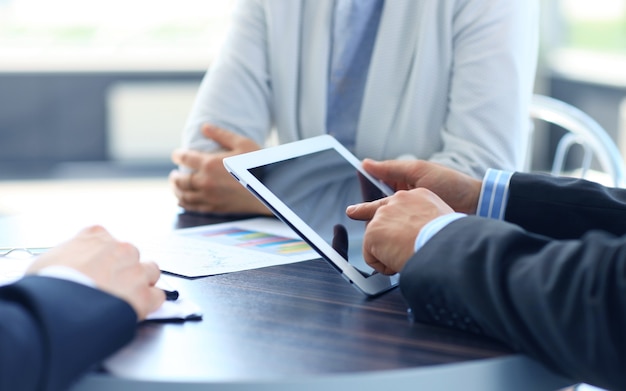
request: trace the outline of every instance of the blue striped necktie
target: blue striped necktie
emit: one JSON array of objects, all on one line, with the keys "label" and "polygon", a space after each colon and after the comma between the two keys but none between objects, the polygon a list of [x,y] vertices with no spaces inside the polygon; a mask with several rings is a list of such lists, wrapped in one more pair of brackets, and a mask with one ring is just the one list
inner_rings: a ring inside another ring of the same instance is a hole
[{"label": "blue striped necktie", "polygon": [[343,145],[352,150],[354,147],[358,122],[369,65],[376,37],[384,0],[336,0],[333,23],[332,45],[327,102],[327,113],[326,132],[338,139]]}]

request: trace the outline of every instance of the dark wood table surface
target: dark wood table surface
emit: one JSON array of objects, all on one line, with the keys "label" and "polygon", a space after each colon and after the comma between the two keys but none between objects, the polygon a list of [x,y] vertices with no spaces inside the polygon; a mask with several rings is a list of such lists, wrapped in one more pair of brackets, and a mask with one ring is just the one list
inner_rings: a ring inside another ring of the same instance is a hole
[{"label": "dark wood table surface", "polygon": [[[515,357],[510,350],[495,341],[453,330],[412,322],[399,290],[395,289],[376,298],[368,298],[344,280],[326,261],[319,259],[292,264],[193,279],[167,276],[168,281],[185,297],[200,305],[204,314],[203,320],[175,324],[149,323],[141,325],[136,339],[104,365],[106,371],[118,377],[143,381],[198,381],[210,384],[270,382],[282,379],[392,371],[406,369],[435,367],[444,364],[465,363],[477,360]],[[222,221],[204,216],[183,214],[178,216],[177,227],[181,228]]]},{"label": "dark wood table surface", "polygon": [[[87,376],[76,385],[75,390],[166,390],[229,389],[233,390],[328,389],[356,387],[360,390],[379,389],[379,383],[394,389],[450,389],[451,385],[465,389],[502,389],[504,384],[508,390],[556,389],[568,383],[526,357],[514,354],[498,342],[462,332],[411,322],[407,314],[407,308],[398,288],[370,300],[353,287],[322,259],[292,264],[193,279],[166,275],[167,281],[181,292],[181,296],[198,304],[203,312],[203,320],[177,323],[145,323],[140,325],[135,339],[103,364],[102,369]],[[35,231],[44,234],[61,223],[56,216],[0,216],[0,233],[10,242]],[[133,225],[158,225],[170,220],[172,229],[222,222],[224,218],[185,214],[151,220],[152,213],[138,214],[134,207],[134,219],[125,219],[122,210],[116,220],[127,229]],[[0,248],[11,244],[0,241]],[[105,222],[116,221],[107,215]],[[83,221],[69,220],[74,225]]]}]

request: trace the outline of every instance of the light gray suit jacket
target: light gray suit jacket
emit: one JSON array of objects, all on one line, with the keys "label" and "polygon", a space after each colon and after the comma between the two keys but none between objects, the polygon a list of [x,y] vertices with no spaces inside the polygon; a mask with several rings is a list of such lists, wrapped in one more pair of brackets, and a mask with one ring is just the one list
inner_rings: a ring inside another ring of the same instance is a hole
[{"label": "light gray suit jacket", "polygon": [[[354,153],[360,158],[388,159],[406,156],[432,160],[480,177],[487,168],[521,169],[525,154],[529,129],[528,108],[533,86],[537,56],[538,2],[534,0],[387,0],[384,6],[364,94]],[[327,85],[334,1],[330,0],[241,0],[236,7],[231,28],[223,47],[204,79],[184,132],[183,146],[210,150],[216,146],[203,139],[199,130],[201,123],[208,122],[248,136],[262,144],[273,127],[277,130],[279,142],[284,143],[325,133]]]}]

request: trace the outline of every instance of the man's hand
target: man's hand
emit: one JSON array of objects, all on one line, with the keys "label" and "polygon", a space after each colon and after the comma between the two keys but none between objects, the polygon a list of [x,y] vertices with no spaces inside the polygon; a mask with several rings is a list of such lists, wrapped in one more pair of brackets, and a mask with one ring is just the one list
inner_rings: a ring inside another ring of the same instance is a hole
[{"label": "man's hand", "polygon": [[415,241],[422,228],[429,222],[436,218],[454,211],[435,194],[423,187],[408,191],[400,190],[391,196],[371,202],[349,206],[346,212],[349,217],[358,220],[368,221],[363,244],[363,255],[366,262],[378,272],[389,275],[399,272],[413,254]]},{"label": "man's hand", "polygon": [[172,158],[174,163],[191,169],[190,173],[185,173],[174,169],[170,174],[169,178],[180,206],[187,210],[206,213],[239,213],[272,214],[269,210],[242,186],[228,173],[223,164],[223,159],[227,157],[253,151],[260,149],[260,146],[250,139],[211,125],[204,125],[202,129],[204,136],[214,141],[223,148],[217,152],[204,152],[180,149],[173,151]]},{"label": "man's hand", "polygon": [[137,314],[139,320],[143,320],[150,313],[157,309],[165,300],[165,293],[154,285],[160,277],[160,271],[157,265],[152,262],[140,263],[138,250],[130,244],[115,240],[103,227],[93,226],[82,231],[74,238],[48,251],[39,257],[28,269],[26,273],[36,273],[45,267],[57,265],[69,267],[82,273],[93,280],[97,288],[123,299],[131,305]]},{"label": "man's hand", "polygon": [[482,181],[441,165],[435,163],[419,160],[393,160],[377,162],[366,158],[361,165],[370,174],[386,183],[395,190],[409,190],[417,188],[425,188],[435,193],[446,203],[452,207],[455,211],[468,214],[475,214],[481,190]]}]

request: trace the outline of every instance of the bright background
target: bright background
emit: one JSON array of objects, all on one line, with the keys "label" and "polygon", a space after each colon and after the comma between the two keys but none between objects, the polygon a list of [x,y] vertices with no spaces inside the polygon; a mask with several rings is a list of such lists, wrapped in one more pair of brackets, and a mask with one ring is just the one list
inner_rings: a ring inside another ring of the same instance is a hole
[{"label": "bright background", "polygon": [[[166,175],[172,167],[169,158],[171,151],[179,144],[181,131],[201,79],[223,41],[234,0],[118,0],[96,1],[72,0],[0,0],[0,179],[12,179],[130,175]],[[626,110],[622,102],[626,96],[626,0],[540,0],[543,7],[541,33],[542,45],[536,91],[571,103],[594,117],[618,140],[626,130]]]},{"label": "bright background", "polygon": [[0,0],[0,52],[3,59],[0,68],[20,70],[31,69],[47,70],[60,68],[81,70],[98,69],[196,69],[205,67],[221,43],[233,0],[179,0],[175,2],[160,0],[118,0],[96,1],[66,0]]}]

